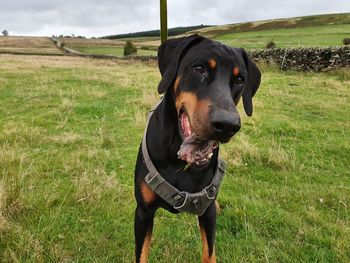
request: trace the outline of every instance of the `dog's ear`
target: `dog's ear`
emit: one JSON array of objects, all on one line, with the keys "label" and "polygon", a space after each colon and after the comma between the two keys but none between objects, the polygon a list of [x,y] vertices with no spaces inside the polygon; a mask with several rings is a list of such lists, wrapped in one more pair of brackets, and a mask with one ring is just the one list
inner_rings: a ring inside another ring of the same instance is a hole
[{"label": "dog's ear", "polygon": [[241,49],[242,54],[248,73],[248,77],[246,86],[244,88],[242,96],[243,98],[243,103],[245,111],[248,116],[251,116],[253,112],[253,108],[252,99],[256,92],[260,84],[261,80],[261,74],[259,70],[252,60],[249,57],[244,49]]},{"label": "dog's ear", "polygon": [[176,76],[178,68],[180,64],[181,60],[187,51],[194,45],[200,42],[204,38],[196,34],[188,37],[178,38],[169,40],[163,43],[158,49],[158,62],[159,68],[162,78],[160,82],[158,87],[158,91],[160,94],[165,92],[172,84]]}]

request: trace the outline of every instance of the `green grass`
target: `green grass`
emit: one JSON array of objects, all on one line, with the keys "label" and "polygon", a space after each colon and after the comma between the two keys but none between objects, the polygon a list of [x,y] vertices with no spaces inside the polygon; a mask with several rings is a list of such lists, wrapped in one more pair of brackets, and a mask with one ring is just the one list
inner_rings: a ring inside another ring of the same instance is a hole
[{"label": "green grass", "polygon": [[226,44],[237,47],[242,47],[248,49],[264,49],[269,41],[274,41],[278,48],[291,47],[289,48],[302,47],[339,46],[343,46],[342,40],[346,37],[350,37],[350,24],[345,24],[343,25],[329,25],[313,27],[307,27],[284,29],[279,29],[260,31],[247,32],[226,34],[218,37],[216,39]]},{"label": "green grass", "polygon": [[[155,63],[143,64],[139,62],[94,60],[72,57],[40,57],[0,55],[0,257],[3,262],[133,262],[133,216],[135,205],[133,194],[133,175],[134,165],[145,122],[146,112],[157,99],[156,88],[160,77]],[[349,227],[350,185],[349,161],[350,157],[350,89],[350,70],[327,73],[282,72],[262,65],[263,77],[262,85],[255,98],[255,111],[252,118],[243,117],[241,133],[228,144],[222,147],[222,156],[228,161],[229,167],[218,198],[222,208],[218,218],[216,251],[219,262],[350,262],[350,231]],[[158,210],[149,262],[200,262],[201,244],[196,218],[186,214],[174,215]]]},{"label": "green grass", "polygon": [[[102,55],[106,55],[123,56],[123,47],[99,47],[93,46],[95,47],[75,47],[74,49],[79,51],[83,53],[92,54]],[[140,48],[138,48],[137,53],[137,55],[142,56],[156,56],[157,54],[157,52],[152,50],[144,50]]]}]

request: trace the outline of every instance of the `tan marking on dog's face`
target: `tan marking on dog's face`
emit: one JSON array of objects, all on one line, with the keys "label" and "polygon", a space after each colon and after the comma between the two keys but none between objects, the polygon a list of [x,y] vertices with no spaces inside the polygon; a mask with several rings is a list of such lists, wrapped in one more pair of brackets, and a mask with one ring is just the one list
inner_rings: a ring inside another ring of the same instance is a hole
[{"label": "tan marking on dog's face", "polygon": [[240,71],[238,67],[234,67],[233,70],[233,74],[236,78],[238,76]]},{"label": "tan marking on dog's face", "polygon": [[145,182],[142,182],[140,186],[141,194],[144,201],[147,205],[151,203],[155,200],[156,196],[156,195],[151,189]]},{"label": "tan marking on dog's face", "polygon": [[215,68],[217,64],[216,60],[214,60],[213,58],[209,60],[208,63],[209,67],[212,69],[214,69]]},{"label": "tan marking on dog's face", "polygon": [[215,251],[214,247],[213,250],[212,255],[209,255],[209,250],[206,233],[202,227],[200,227],[200,230],[202,242],[202,263],[216,263],[216,258]]},{"label": "tan marking on dog's face", "polygon": [[149,252],[151,241],[151,233],[148,233],[145,238],[144,241],[141,252],[140,261],[140,263],[146,263],[148,262],[148,258]]},{"label": "tan marking on dog's face", "polygon": [[181,78],[181,76],[177,76],[174,84],[174,93],[176,94],[177,89],[178,89]]},{"label": "tan marking on dog's face", "polygon": [[180,108],[184,108],[186,113],[188,116],[193,132],[199,136],[205,138],[207,134],[211,131],[209,123],[209,111],[211,103],[209,100],[199,100],[197,96],[192,92],[181,92],[176,98],[176,108],[179,115]]}]

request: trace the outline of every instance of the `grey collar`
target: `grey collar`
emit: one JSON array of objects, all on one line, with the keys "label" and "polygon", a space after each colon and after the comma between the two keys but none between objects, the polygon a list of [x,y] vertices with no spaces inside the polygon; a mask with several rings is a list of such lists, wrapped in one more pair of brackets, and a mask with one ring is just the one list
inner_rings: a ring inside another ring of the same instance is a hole
[{"label": "grey collar", "polygon": [[203,215],[211,203],[216,199],[225,171],[226,165],[224,161],[218,158],[218,165],[214,176],[211,183],[200,191],[195,193],[191,193],[184,191],[180,191],[168,182],[160,174],[155,167],[149,155],[146,142],[146,137],[149,121],[154,111],[162,101],[163,97],[153,108],[149,113],[147,123],[144,134],[142,144],[142,152],[145,163],[149,172],[145,177],[145,181],[150,188],[159,196],[168,203],[175,209],[179,211],[192,213],[199,216]]}]

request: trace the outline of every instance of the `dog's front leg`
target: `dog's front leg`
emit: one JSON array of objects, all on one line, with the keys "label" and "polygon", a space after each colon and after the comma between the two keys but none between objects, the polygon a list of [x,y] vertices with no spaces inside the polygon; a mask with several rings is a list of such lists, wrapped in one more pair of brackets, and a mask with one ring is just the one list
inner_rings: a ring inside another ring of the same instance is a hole
[{"label": "dog's front leg", "polygon": [[202,258],[202,263],[216,263],[216,259],[214,247],[215,238],[216,226],[216,209],[215,202],[212,202],[212,203],[203,215],[198,217],[201,236],[202,241],[203,245]]},{"label": "dog's front leg", "polygon": [[148,263],[148,256],[151,240],[153,226],[153,222],[155,211],[151,211],[145,208],[140,205],[138,205],[135,211],[134,233],[135,237],[135,251],[136,263]]}]

